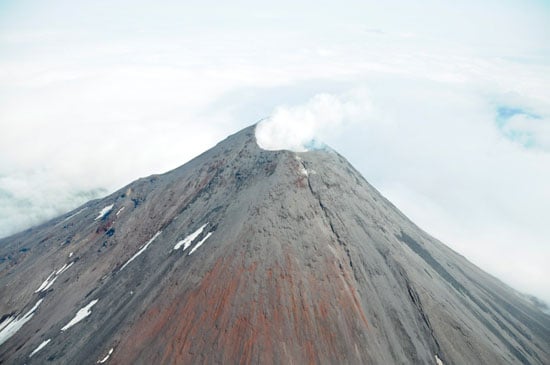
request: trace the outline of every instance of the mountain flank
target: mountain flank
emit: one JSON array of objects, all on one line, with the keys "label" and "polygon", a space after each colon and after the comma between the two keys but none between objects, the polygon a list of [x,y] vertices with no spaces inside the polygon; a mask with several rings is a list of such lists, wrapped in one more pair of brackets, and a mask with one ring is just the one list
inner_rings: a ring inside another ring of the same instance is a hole
[{"label": "mountain flank", "polygon": [[519,293],[483,271],[416,226],[374,188],[341,155],[329,149],[304,152],[264,151],[256,145],[253,125],[233,135],[181,167],[167,173],[140,179],[102,199],[91,201],[69,213],[0,241],[0,364],[210,364],[215,363],[270,364],[550,364],[550,318]]}]

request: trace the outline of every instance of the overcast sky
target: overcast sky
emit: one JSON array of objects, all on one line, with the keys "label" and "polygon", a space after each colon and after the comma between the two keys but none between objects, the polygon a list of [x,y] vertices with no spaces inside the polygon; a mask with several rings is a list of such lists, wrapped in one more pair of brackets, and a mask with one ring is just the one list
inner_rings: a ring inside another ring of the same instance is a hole
[{"label": "overcast sky", "polygon": [[296,140],[273,135],[273,143],[301,143],[312,138],[321,139],[349,159],[372,184],[424,229],[478,265],[518,289],[550,300],[550,2],[529,0],[461,1],[279,1],[261,5],[256,0],[221,4],[211,1],[0,1],[0,238],[65,212],[94,197],[101,197],[137,178],[176,168],[229,134],[271,115]]}]

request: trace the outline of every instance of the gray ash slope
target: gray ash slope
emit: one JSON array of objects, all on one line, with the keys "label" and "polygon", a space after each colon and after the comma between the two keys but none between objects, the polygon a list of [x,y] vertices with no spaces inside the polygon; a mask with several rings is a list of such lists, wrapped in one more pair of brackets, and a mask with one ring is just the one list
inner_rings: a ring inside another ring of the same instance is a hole
[{"label": "gray ash slope", "polygon": [[240,363],[401,364],[436,363],[436,356],[445,364],[550,364],[550,318],[514,291],[418,228],[372,187],[344,158],[332,151],[289,152],[260,150],[255,141],[253,126],[230,137],[178,169],[139,180],[101,200],[92,201],[70,213],[0,241],[0,364],[91,364],[100,361],[113,364]]}]

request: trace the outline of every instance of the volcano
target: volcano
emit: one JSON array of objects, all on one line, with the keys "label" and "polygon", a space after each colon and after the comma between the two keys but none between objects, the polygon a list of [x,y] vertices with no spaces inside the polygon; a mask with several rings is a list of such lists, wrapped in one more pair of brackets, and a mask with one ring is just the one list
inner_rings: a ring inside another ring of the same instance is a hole
[{"label": "volcano", "polygon": [[72,212],[0,241],[0,363],[5,364],[250,364],[550,364],[550,318],[519,293],[483,271],[417,227],[374,188],[338,153],[325,149],[302,152],[262,150],[256,143],[254,125],[234,134],[206,152],[173,171],[140,179],[101,200],[90,201]]}]

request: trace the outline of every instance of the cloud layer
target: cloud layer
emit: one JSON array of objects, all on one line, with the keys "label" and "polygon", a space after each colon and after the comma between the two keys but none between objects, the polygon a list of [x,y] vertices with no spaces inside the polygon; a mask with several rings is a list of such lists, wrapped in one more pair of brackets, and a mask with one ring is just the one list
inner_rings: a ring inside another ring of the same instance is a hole
[{"label": "cloud layer", "polygon": [[165,0],[153,7],[144,1],[113,0],[107,12],[100,3],[79,3],[57,0],[44,5],[36,2],[5,2],[0,5],[0,238],[76,207],[85,200],[112,191],[137,178],[177,167],[230,133],[262,119],[258,139],[263,148],[304,150],[312,139],[324,141],[348,158],[368,179],[416,223],[482,267],[522,291],[531,292],[550,302],[550,229],[545,219],[550,201],[550,50],[548,46],[549,5],[534,1],[483,2],[401,1],[322,4],[313,12],[307,4],[284,1],[260,6],[250,1],[222,5],[207,3],[193,4]]}]

